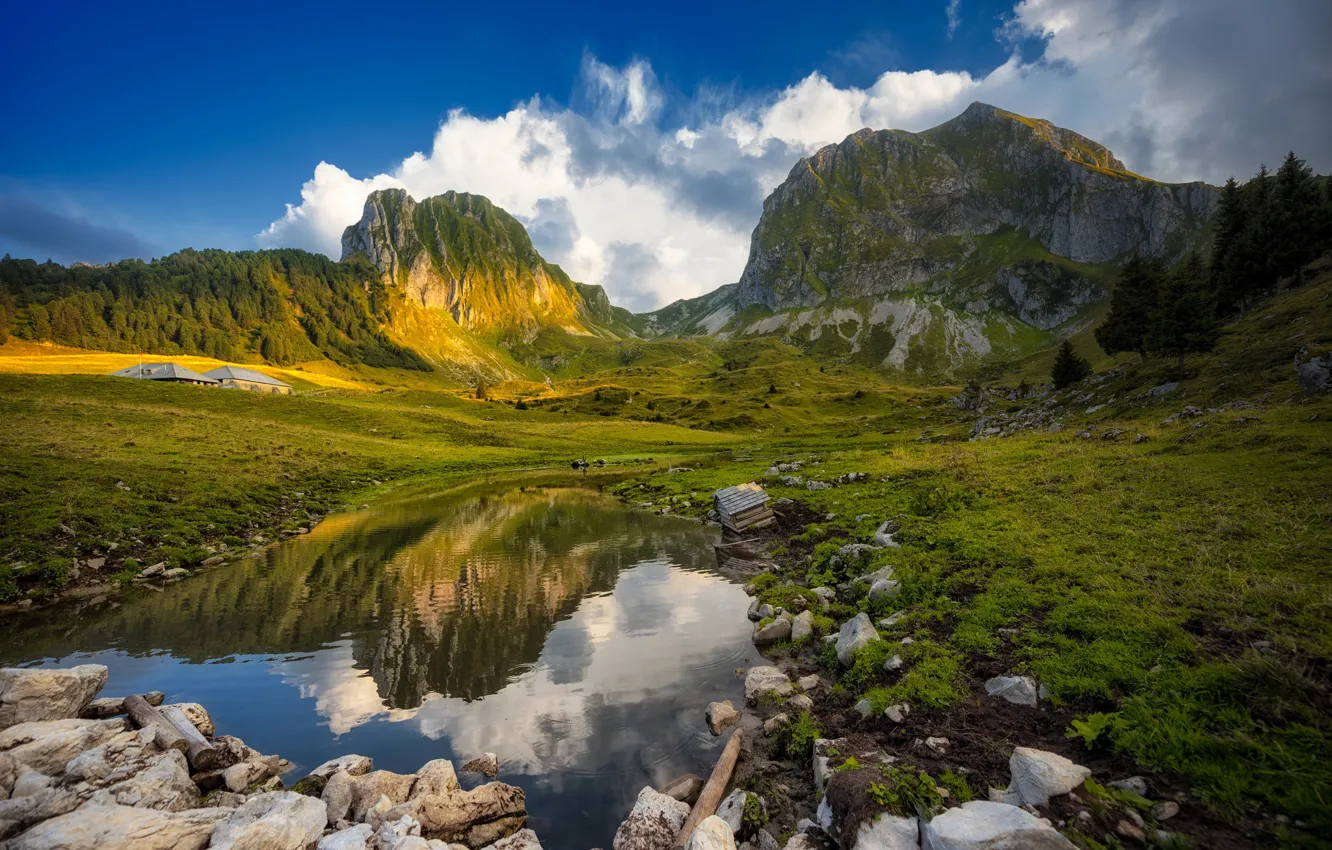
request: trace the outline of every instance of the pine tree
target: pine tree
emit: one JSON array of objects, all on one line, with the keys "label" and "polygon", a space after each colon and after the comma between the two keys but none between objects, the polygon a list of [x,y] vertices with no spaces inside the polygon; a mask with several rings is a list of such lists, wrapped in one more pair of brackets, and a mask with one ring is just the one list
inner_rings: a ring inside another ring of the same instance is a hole
[{"label": "pine tree", "polygon": [[1220,308],[1226,313],[1239,310],[1244,297],[1243,277],[1241,271],[1241,250],[1247,222],[1247,206],[1243,191],[1235,179],[1231,177],[1226,182],[1222,190],[1214,223],[1214,233],[1209,272]]},{"label": "pine tree", "polygon": [[1178,357],[1178,367],[1182,377],[1185,355],[1210,350],[1216,343],[1215,304],[1201,257],[1195,252],[1190,254],[1171,271],[1161,289],[1154,323],[1148,339],[1149,348],[1156,354]]},{"label": "pine tree", "polygon": [[1318,184],[1311,169],[1291,151],[1277,172],[1273,187],[1272,267],[1275,277],[1295,277],[1298,286],[1304,284],[1304,266],[1317,257],[1320,252],[1319,235],[1322,199]]},{"label": "pine tree", "polygon": [[1088,361],[1075,353],[1070,342],[1066,339],[1060,348],[1052,369],[1052,380],[1056,389],[1062,389],[1072,385],[1086,378],[1092,372]]},{"label": "pine tree", "polygon": [[1134,255],[1124,265],[1112,296],[1110,313],[1105,321],[1095,332],[1095,339],[1108,354],[1130,351],[1138,352],[1144,359],[1147,353],[1146,336],[1150,331],[1163,272],[1158,260]]},{"label": "pine tree", "polygon": [[1240,314],[1244,315],[1249,305],[1274,288],[1275,278],[1271,261],[1273,245],[1272,179],[1265,165],[1261,165],[1258,174],[1245,186],[1246,214],[1245,231],[1240,243],[1237,271],[1240,283]]}]

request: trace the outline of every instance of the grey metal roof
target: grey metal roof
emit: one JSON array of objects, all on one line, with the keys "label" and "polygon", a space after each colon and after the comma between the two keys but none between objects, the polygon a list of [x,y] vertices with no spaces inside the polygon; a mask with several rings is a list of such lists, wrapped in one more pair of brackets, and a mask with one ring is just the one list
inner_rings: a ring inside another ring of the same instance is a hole
[{"label": "grey metal roof", "polygon": [[111,376],[153,380],[181,380],[196,381],[204,383],[218,383],[217,380],[170,362],[164,363],[138,364],[110,373]]},{"label": "grey metal roof", "polygon": [[762,505],[769,501],[769,496],[759,485],[751,482],[730,487],[719,490],[714,493],[714,502],[719,512],[728,515],[733,515]]},{"label": "grey metal roof", "polygon": [[290,385],[272,377],[254,370],[233,366],[222,366],[209,371],[203,374],[220,381],[228,379],[245,381],[290,388]]}]

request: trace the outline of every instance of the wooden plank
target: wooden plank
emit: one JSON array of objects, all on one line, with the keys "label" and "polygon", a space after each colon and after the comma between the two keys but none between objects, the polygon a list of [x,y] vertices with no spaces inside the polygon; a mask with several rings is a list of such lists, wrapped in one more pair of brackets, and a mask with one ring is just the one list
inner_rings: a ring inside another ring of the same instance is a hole
[{"label": "wooden plank", "polygon": [[124,698],[124,708],[137,728],[152,728],[157,745],[163,750],[175,749],[188,756],[189,746],[184,738],[155,706],[150,705],[142,695],[131,695]]},{"label": "wooden plank", "polygon": [[721,755],[691,812],[677,836],[675,844],[676,850],[683,850],[688,844],[695,830],[702,821],[715,813],[725,794],[739,756],[743,730],[737,726]]},{"label": "wooden plank", "polygon": [[187,743],[186,755],[191,766],[197,771],[206,771],[220,766],[220,753],[202,734],[179,707],[171,706],[159,711],[163,716]]}]

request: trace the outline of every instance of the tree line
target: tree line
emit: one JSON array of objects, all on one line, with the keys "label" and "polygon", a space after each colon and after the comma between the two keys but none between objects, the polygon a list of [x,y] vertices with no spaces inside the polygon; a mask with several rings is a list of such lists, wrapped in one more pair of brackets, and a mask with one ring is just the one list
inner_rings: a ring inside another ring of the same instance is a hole
[{"label": "tree line", "polygon": [[[1144,359],[1151,356],[1176,357],[1182,373],[1185,355],[1210,350],[1216,343],[1219,322],[1243,313],[1284,284],[1303,285],[1305,266],[1332,248],[1332,180],[1317,178],[1305,162],[1291,152],[1274,175],[1263,165],[1253,179],[1241,185],[1232,177],[1224,184],[1215,217],[1209,257],[1193,250],[1171,266],[1156,258],[1133,255],[1123,264],[1112,296],[1109,316],[1094,334],[1105,353],[1136,352]],[[1059,353],[1053,375],[1057,387],[1066,386],[1086,376],[1089,368],[1066,343]]]},{"label": "tree line", "polygon": [[4,256],[0,261],[0,344],[12,336],[88,349],[161,354],[193,354],[234,361],[256,353],[277,366],[325,357],[346,366],[354,363],[428,371],[432,367],[416,353],[391,341],[379,328],[388,319],[388,298],[376,269],[361,257],[340,263],[299,249],[257,251],[187,250],[150,262],[127,260],[101,267],[44,263]]}]

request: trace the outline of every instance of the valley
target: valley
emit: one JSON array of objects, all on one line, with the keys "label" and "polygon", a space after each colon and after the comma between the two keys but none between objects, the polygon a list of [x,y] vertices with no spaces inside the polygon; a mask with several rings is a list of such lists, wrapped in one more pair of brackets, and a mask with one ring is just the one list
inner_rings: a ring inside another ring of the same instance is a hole
[{"label": "valley", "polygon": [[[980,102],[925,133],[865,129],[798,161],[764,204],[742,277],[705,295],[634,314],[541,256],[521,221],[478,194],[375,190],[343,236],[339,261],[302,251],[193,251],[96,267],[0,259],[0,603],[10,664],[100,654],[137,688],[142,668],[207,694],[251,736],[264,735],[260,714],[175,668],[235,661],[271,663],[298,681],[313,657],[342,671],[300,692],[319,701],[289,733],[302,768],[339,754],[344,731],[403,770],[418,766],[418,741],[445,735],[449,759],[504,739],[484,705],[525,714],[522,687],[544,688],[549,724],[506,741],[528,761],[523,781],[560,847],[608,841],[643,781],[663,785],[662,766],[704,770],[722,742],[699,738],[703,703],[731,696],[745,735],[737,777],[745,849],[881,846],[854,837],[860,824],[906,821],[922,830],[973,799],[1003,798],[1014,747],[1050,750],[1092,772],[1049,800],[1022,808],[1052,847],[1323,847],[1332,831],[1332,391],[1332,197],[1293,154],[1279,173],[1224,187],[1162,183],[1131,172],[1099,142]],[[203,370],[236,363],[290,383],[294,396],[110,378],[143,359]],[[743,557],[719,555],[714,491],[753,480],[767,490],[780,521],[745,536]],[[600,654],[616,663],[599,674],[596,730],[581,729],[576,668]],[[996,676],[1027,677],[1040,694],[1020,706],[986,691]],[[281,703],[288,682],[250,669],[227,675]],[[748,677],[770,664],[787,689],[752,695]],[[387,728],[419,710],[439,725],[418,734]],[[563,812],[560,781],[603,811]],[[668,753],[640,733],[647,723],[670,726]],[[595,751],[605,737],[605,764],[583,764],[561,747]],[[651,671],[615,653],[646,646]],[[218,634],[195,634],[193,620],[206,613]],[[1066,381],[1054,369],[1057,356],[1078,367]]]}]

